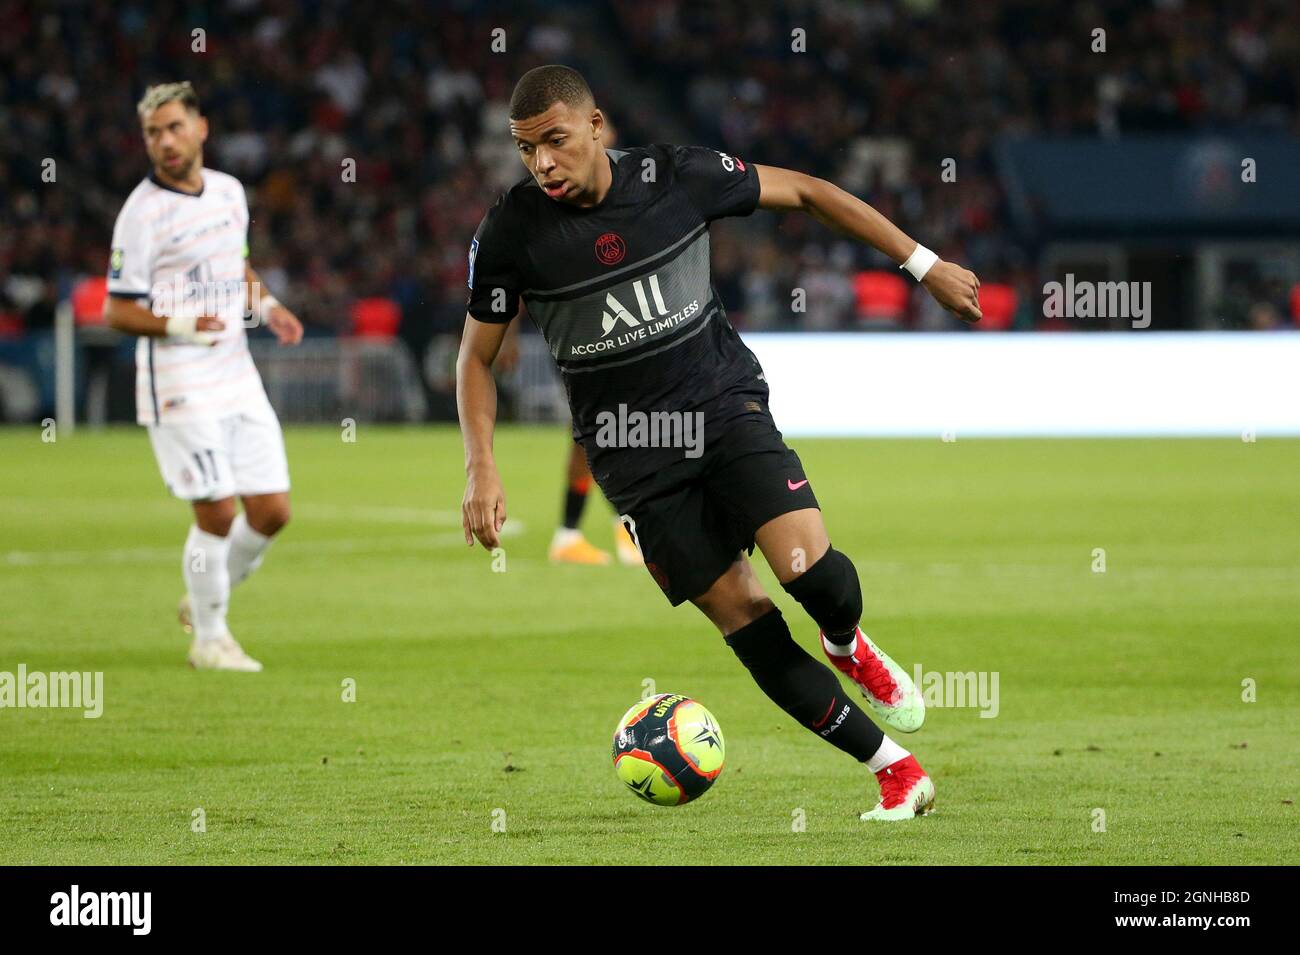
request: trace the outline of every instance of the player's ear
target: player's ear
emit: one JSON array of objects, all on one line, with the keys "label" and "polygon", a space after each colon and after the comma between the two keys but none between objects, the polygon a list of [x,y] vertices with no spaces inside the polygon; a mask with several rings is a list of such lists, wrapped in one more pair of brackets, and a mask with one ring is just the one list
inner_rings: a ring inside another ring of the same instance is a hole
[{"label": "player's ear", "polygon": [[206,116],[200,115],[197,119],[198,135],[201,144],[205,143],[208,137],[209,127]]},{"label": "player's ear", "polygon": [[590,122],[594,140],[600,141],[602,135],[604,126],[604,119],[603,114],[599,108],[595,108],[592,113]]}]

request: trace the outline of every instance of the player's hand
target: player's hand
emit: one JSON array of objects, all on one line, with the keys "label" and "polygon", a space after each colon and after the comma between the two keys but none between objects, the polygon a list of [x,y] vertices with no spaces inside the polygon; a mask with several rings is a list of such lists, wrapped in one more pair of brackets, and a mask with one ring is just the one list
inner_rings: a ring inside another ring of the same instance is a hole
[{"label": "player's hand", "polygon": [[940,260],[936,262],[925,275],[922,283],[938,303],[964,321],[971,323],[979,321],[982,317],[978,299],[979,280],[974,273],[953,263]]},{"label": "player's hand", "polygon": [[282,305],[275,305],[270,310],[265,323],[276,336],[280,345],[295,345],[302,341],[303,335],[303,328],[301,323],[291,311]]},{"label": "player's hand", "polygon": [[488,551],[500,546],[499,534],[506,520],[506,507],[503,489],[497,471],[494,467],[470,471],[462,505],[462,522],[467,546],[472,547],[475,537]]}]

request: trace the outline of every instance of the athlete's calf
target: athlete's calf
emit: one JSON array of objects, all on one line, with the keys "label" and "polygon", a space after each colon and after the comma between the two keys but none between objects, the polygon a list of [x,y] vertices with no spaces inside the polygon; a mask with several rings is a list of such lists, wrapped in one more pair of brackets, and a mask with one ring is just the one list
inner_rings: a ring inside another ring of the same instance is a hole
[{"label": "athlete's calf", "polygon": [[832,671],[814,659],[795,642],[781,612],[766,595],[744,555],[704,594],[692,600],[723,633],[725,640],[765,694],[794,719],[863,763],[879,752],[884,737],[882,731],[851,701]]}]

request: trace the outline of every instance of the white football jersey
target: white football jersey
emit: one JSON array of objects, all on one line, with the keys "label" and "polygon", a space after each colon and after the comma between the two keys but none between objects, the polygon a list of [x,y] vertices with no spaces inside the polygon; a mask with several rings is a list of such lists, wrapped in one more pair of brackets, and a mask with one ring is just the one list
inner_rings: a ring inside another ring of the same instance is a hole
[{"label": "white football jersey", "polygon": [[212,169],[202,169],[203,189],[192,195],[160,183],[152,173],[133,190],[118,215],[113,233],[107,290],[110,295],[133,297],[160,315],[214,315],[226,323],[214,346],[197,345],[141,335],[137,345],[136,405],[139,424],[163,424],[222,417],[267,402],[262,383],[249,351],[244,324],[247,311],[244,283],[249,213],[244,187],[235,177]]}]

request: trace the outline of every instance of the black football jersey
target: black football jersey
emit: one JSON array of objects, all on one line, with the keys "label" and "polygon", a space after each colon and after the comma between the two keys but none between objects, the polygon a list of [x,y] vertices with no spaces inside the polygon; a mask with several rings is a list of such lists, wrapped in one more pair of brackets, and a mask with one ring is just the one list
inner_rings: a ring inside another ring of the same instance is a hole
[{"label": "black football jersey", "polygon": [[574,437],[583,444],[595,475],[606,490],[662,466],[666,456],[647,449],[605,448],[595,441],[600,413],[693,411],[706,408],[721,396],[739,389],[767,394],[760,364],[732,327],[711,281],[709,223],[718,217],[750,215],[758,205],[759,185],[754,165],[708,148],[659,144],[625,149],[607,149],[612,171],[611,187],[600,205],[583,209],[548,198],[530,175],[500,197],[479,225],[470,247],[468,313],[481,322],[505,323],[515,317],[521,299],[545,339],[562,375],[572,413]]}]

